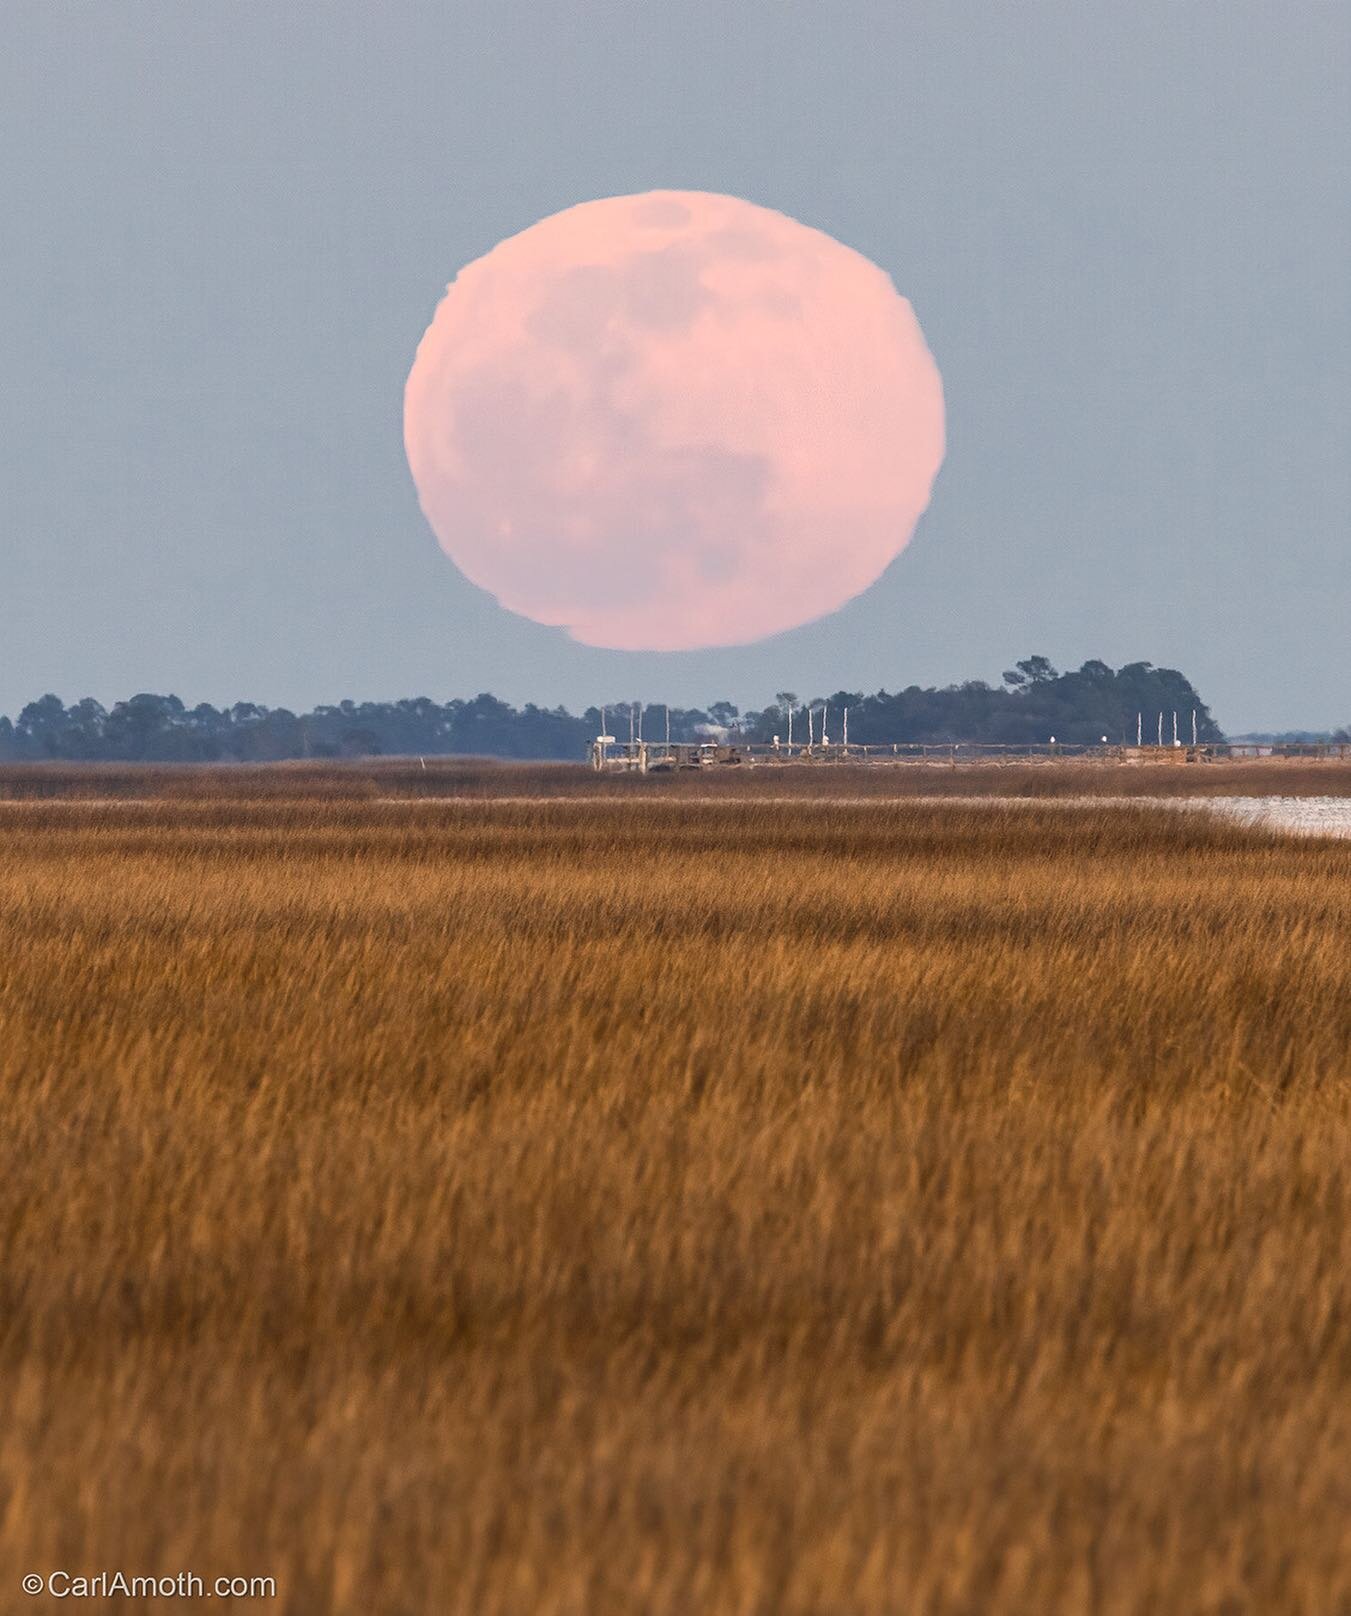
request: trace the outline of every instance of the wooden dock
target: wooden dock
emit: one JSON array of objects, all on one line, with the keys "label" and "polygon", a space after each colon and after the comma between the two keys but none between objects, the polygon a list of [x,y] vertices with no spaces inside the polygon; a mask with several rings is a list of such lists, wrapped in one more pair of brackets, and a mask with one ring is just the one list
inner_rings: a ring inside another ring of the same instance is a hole
[{"label": "wooden dock", "polygon": [[1034,743],[1025,744],[976,742],[861,744],[826,742],[787,745],[716,740],[701,742],[670,742],[600,736],[591,744],[590,763],[595,771],[653,773],[728,767],[821,766],[873,766],[995,764],[1052,764],[1065,761],[1142,766],[1178,766],[1220,764],[1230,761],[1262,759],[1301,761],[1351,761],[1351,742],[1269,744],[1252,742],[1145,745]]}]

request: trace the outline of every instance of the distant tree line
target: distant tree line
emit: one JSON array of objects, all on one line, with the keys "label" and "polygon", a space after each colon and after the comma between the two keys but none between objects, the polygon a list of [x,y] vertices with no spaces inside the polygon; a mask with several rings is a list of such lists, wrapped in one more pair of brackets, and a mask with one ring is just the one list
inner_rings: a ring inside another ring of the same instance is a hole
[{"label": "distant tree line", "polygon": [[489,694],[442,704],[423,697],[389,702],[344,702],[303,713],[242,702],[221,709],[204,703],[188,709],[177,696],[142,693],[107,708],[88,697],[68,707],[50,693],[25,707],[14,721],[0,717],[0,760],[64,759],[168,762],[267,761],[306,758],[465,754],[538,759],[581,758],[596,730],[587,718],[529,705],[518,709]]},{"label": "distant tree line", "polygon": [[[624,740],[638,721],[637,704],[621,701],[574,716],[562,707],[512,706],[489,693],[441,704],[424,697],[388,702],[342,702],[303,713],[242,702],[222,709],[204,703],[188,709],[176,696],[145,693],[107,707],[88,697],[69,706],[50,693],[31,703],[14,719],[0,717],[0,761],[56,759],[178,762],[251,761],[384,755],[477,755],[524,759],[581,759],[601,727]],[[1032,656],[1004,674],[1000,687],[976,680],[941,688],[912,686],[898,692],[849,692],[806,698],[784,691],[762,710],[742,713],[729,701],[714,702],[706,709],[669,709],[670,738],[687,742],[718,733],[760,742],[786,737],[788,708],[795,708],[795,739],[807,737],[801,708],[827,706],[832,740],[839,738],[843,707],[848,707],[850,740],[857,743],[923,742],[1084,743],[1133,741],[1138,713],[1144,713],[1147,736],[1162,711],[1171,736],[1171,714],[1176,711],[1184,738],[1190,738],[1193,709],[1202,741],[1224,738],[1190,681],[1179,672],[1138,661],[1116,670],[1097,660],[1062,674],[1044,656]],[[649,740],[666,737],[667,710],[649,705],[640,722]]]},{"label": "distant tree line", "polygon": [[[969,742],[1013,744],[1047,743],[1086,744],[1135,742],[1138,717],[1147,739],[1156,738],[1159,713],[1171,740],[1172,713],[1177,712],[1180,737],[1190,741],[1193,710],[1199,741],[1221,741],[1224,735],[1189,679],[1177,671],[1138,661],[1115,670],[1102,661],[1090,660],[1076,670],[1060,673],[1045,656],[1031,656],[1004,673],[1000,687],[976,679],[942,688],[910,686],[896,693],[880,691],[873,695],[844,691],[811,701],[813,707],[827,706],[831,739],[840,738],[843,708],[849,707],[849,740],[860,744]],[[743,728],[757,741],[786,735],[786,708],[798,700],[792,692],[782,692],[773,707],[742,719]],[[795,741],[801,732],[801,716],[795,721]]]}]

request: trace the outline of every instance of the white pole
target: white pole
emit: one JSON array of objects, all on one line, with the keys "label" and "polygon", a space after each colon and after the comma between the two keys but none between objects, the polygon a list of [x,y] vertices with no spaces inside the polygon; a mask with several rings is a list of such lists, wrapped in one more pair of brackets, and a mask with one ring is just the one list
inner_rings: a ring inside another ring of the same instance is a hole
[{"label": "white pole", "polygon": [[793,703],[788,703],[787,718],[787,745],[791,749],[792,742]]},{"label": "white pole", "polygon": [[1161,710],[1158,717],[1157,744],[1161,747],[1163,744],[1163,714]]},{"label": "white pole", "polygon": [[825,704],[823,704],[822,713],[821,738],[823,747],[828,746],[827,719],[828,710]]},{"label": "white pole", "polygon": [[1142,712],[1137,712],[1137,748],[1142,745]]},{"label": "white pole", "polygon": [[843,745],[847,750],[848,742],[848,715],[849,709],[845,706],[843,716]]},{"label": "white pole", "polygon": [[1178,715],[1175,709],[1172,715],[1173,739],[1173,744],[1175,747],[1179,744],[1178,727]]},{"label": "white pole", "polygon": [[809,730],[808,741],[808,751],[812,749],[814,732],[813,725],[813,711],[808,703],[807,712]]},{"label": "white pole", "polygon": [[1194,749],[1198,743],[1197,713],[1195,708],[1192,709],[1192,745]]}]

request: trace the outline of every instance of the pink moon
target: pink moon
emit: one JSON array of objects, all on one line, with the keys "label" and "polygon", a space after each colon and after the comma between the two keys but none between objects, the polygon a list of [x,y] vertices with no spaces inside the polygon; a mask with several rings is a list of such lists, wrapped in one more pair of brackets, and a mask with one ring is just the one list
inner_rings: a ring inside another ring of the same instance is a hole
[{"label": "pink moon", "polygon": [[870,586],[911,538],[945,453],[942,382],[911,307],[880,268],[835,240],[778,212],[724,195],[662,190],[577,204],[506,240],[456,275],[419,346],[405,391],[405,447],[422,509],[440,545],[466,576],[516,614],[565,629],[580,643],[617,649],[682,650],[750,642],[827,615]]}]

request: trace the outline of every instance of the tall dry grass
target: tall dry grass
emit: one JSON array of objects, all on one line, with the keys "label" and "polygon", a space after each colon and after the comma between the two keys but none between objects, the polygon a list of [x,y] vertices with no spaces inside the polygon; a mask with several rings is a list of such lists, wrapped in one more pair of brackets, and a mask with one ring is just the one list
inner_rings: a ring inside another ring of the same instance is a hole
[{"label": "tall dry grass", "polygon": [[331,801],[10,804],[0,816],[0,1231],[0,1591],[14,1609],[20,1573],[53,1569],[272,1574],[287,1613],[823,1616],[827,1613],[1327,1613],[1351,1610],[1351,857],[1345,844],[1279,841],[1180,814],[898,803],[707,804],[628,798],[613,802],[390,804]]}]

